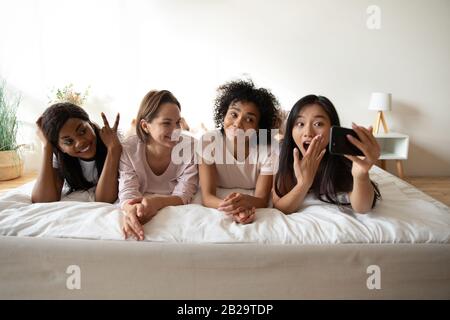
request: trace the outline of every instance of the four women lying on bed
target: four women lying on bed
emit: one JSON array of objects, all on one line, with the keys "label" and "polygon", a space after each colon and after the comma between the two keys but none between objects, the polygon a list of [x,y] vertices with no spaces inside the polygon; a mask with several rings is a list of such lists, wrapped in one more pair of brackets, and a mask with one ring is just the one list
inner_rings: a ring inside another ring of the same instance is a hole
[{"label": "four women lying on bed", "polygon": [[[86,111],[70,102],[51,105],[38,120],[39,134],[44,146],[42,167],[32,193],[32,202],[59,201],[65,183],[69,192],[89,189],[95,186],[95,201],[114,203],[118,199],[124,213],[123,230],[125,237],[144,238],[143,226],[163,207],[188,204],[200,185],[203,205],[218,209],[238,223],[246,224],[255,220],[255,209],[267,207],[271,197],[274,207],[287,214],[297,211],[309,192],[322,201],[340,206],[351,206],[355,212],[364,213],[370,211],[380,197],[378,187],[369,179],[369,171],[379,157],[380,149],[372,133],[372,128],[352,125],[360,140],[348,136],[349,141],[363,152],[364,157],[331,155],[327,148],[331,126],[340,124],[338,115],[331,101],[322,96],[308,95],[296,102],[287,119],[279,153],[274,136],[281,125],[279,103],[271,92],[263,88],[256,88],[251,81],[233,81],[219,87],[214,110],[214,121],[218,129],[204,134],[199,141],[180,133],[181,105],[170,91],[149,91],[141,102],[136,121],[136,133],[121,144],[117,134],[119,114],[112,128],[103,113],[103,128],[90,121]],[[253,195],[231,192],[223,198],[216,195],[217,188],[254,189]]]}]

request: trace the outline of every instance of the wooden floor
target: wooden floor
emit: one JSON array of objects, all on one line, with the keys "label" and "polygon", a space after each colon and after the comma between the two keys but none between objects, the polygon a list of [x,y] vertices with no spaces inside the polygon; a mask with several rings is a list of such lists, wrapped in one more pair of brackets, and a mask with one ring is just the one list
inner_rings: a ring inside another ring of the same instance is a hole
[{"label": "wooden floor", "polygon": [[[450,177],[408,177],[404,179],[406,181],[429,195],[450,207]],[[37,174],[36,172],[30,172],[17,179],[6,181],[0,181],[0,193],[13,188],[17,187],[30,181],[36,178]]]},{"label": "wooden floor", "polygon": [[33,180],[37,178],[37,172],[28,172],[20,177],[12,180],[2,181],[0,181],[0,193],[15,188]]},{"label": "wooden floor", "polygon": [[422,191],[427,194],[443,203],[450,207],[450,177],[408,177],[404,179],[409,183]]}]

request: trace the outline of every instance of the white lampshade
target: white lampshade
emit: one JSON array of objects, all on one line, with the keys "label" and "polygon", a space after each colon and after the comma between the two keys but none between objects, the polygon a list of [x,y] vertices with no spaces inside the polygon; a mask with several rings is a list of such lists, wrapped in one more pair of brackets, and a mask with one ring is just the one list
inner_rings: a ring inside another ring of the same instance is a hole
[{"label": "white lampshade", "polygon": [[391,93],[386,93],[374,92],[376,93],[372,93],[369,108],[369,110],[383,111],[387,111],[391,110]]}]

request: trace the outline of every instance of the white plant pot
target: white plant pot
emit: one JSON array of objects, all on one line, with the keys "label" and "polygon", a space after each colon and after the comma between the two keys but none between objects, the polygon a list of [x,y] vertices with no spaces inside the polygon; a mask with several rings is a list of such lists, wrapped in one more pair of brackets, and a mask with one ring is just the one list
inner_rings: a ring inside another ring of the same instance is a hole
[{"label": "white plant pot", "polygon": [[23,174],[23,162],[19,155],[19,153],[15,150],[8,151],[0,151],[0,181],[9,180],[19,177]]}]

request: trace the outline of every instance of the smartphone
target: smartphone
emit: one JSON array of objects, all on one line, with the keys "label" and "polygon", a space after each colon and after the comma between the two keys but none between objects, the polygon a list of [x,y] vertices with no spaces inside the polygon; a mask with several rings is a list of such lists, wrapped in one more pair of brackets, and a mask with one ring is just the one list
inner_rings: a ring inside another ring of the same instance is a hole
[{"label": "smartphone", "polygon": [[348,140],[347,135],[351,135],[357,139],[360,140],[357,135],[355,131],[351,129],[337,126],[332,126],[330,130],[329,153],[336,155],[343,155],[364,156],[363,152],[355,146]]}]

